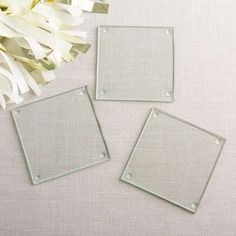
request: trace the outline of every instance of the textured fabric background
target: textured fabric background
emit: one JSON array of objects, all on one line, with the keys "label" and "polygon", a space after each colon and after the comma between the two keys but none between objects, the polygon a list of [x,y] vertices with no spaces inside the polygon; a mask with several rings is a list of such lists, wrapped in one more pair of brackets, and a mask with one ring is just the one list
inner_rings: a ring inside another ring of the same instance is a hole
[{"label": "textured fabric background", "polygon": [[[65,66],[57,72],[57,79],[43,89],[43,95],[40,99],[74,88],[87,84],[91,95],[94,95],[96,51],[96,26],[101,24],[165,26],[175,26],[175,102],[170,104],[127,102],[95,102],[95,106],[111,155],[111,161],[37,186],[31,185],[20,144],[9,111],[0,113],[0,132],[1,136],[0,147],[0,235],[33,236],[65,235],[74,236],[101,236],[162,235],[166,236],[179,235],[236,235],[236,190],[235,186],[236,174],[236,33],[236,2],[232,0],[170,0],[120,1],[110,0],[111,7],[109,15],[87,15],[83,28],[88,30],[88,38],[93,45],[89,53],[77,59],[75,63]],[[196,216],[192,214],[120,181],[119,178],[148,113],[153,105],[213,132],[218,133],[228,139]],[[24,103],[39,99],[29,94]]]}]

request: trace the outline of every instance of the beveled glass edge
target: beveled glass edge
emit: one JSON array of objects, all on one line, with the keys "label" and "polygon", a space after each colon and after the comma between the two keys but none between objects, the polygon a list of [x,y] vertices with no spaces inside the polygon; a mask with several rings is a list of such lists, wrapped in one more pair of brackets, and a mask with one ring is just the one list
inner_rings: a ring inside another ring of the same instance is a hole
[{"label": "beveled glass edge", "polygon": [[[152,102],[169,103],[173,103],[175,100],[175,55],[174,36],[174,27],[165,26],[159,27],[161,26],[134,26],[116,25],[99,25],[97,28],[97,44],[96,63],[96,73],[95,86],[95,90],[94,99],[100,101],[123,101],[130,102],[128,101],[135,102]],[[171,29],[172,33],[173,59],[173,67],[172,84],[172,88],[170,100],[160,100],[144,99],[140,100],[139,98],[137,99],[121,99],[109,97],[110,98],[102,97],[102,98],[98,96],[98,91],[99,81],[98,76],[99,70],[99,66],[100,46],[99,47],[100,43],[101,27],[102,29],[103,27],[114,28],[145,28],[164,29]]]},{"label": "beveled glass edge", "polygon": [[[88,91],[87,85],[83,86],[81,86],[77,88],[73,89],[57,94],[29,103],[16,107],[10,110],[19,140],[21,145],[20,145],[23,151],[24,159],[26,163],[27,168],[30,174],[30,177],[32,184],[36,185],[56,179],[60,177],[62,177],[87,168],[98,165],[110,160],[110,153],[106,142],[104,137],[100,123],[96,114],[96,112],[91,98]],[[56,175],[50,178],[46,178],[41,181],[35,181],[34,176],[31,169],[27,153],[23,140],[21,136],[20,129],[18,126],[16,117],[15,116],[15,112],[19,110],[24,107],[40,102],[46,100],[57,97],[58,96],[72,92],[77,90],[81,90],[85,91],[90,103],[91,107],[101,135],[104,145],[106,152],[106,157],[101,160],[100,161],[93,164],[89,164],[84,166],[81,168],[77,168],[74,170],[60,174],[61,175]]]},{"label": "beveled glass edge", "polygon": [[[168,202],[184,209],[190,212],[195,214],[199,208],[200,204],[211,178],[219,159],[226,141],[227,140],[223,137],[217,134],[200,127],[189,122],[185,120],[170,114],[160,109],[154,108],[153,107],[150,111],[148,116],[146,120],[136,141],[129,158],[121,175],[120,180],[129,184],[135,187],[160,198],[163,199]],[[205,185],[198,201],[195,209],[194,209],[190,207],[189,208],[178,203],[161,195],[142,187],[135,184],[129,181],[125,176],[131,160],[139,142],[148,124],[148,123],[154,112],[162,113],[163,114],[191,126],[196,128],[200,130],[221,140],[221,146],[215,161],[208,178],[206,181]]]}]

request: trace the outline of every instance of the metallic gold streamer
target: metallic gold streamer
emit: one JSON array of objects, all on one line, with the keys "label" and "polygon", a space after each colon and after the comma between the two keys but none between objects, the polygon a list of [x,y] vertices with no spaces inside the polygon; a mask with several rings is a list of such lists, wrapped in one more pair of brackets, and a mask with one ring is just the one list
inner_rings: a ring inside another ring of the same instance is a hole
[{"label": "metallic gold streamer", "polygon": [[60,66],[65,62],[73,61],[77,57],[79,53],[85,53],[89,50],[90,46],[84,39],[86,35],[85,32],[74,30],[74,27],[80,25],[83,21],[81,15],[83,12],[102,13],[107,13],[109,5],[107,3],[95,2],[88,0],[23,0],[19,1],[13,0],[0,0],[0,104],[4,110],[7,103],[20,103],[23,99],[20,95],[32,89],[38,96],[40,93],[39,84],[44,85],[54,78],[53,70]]}]

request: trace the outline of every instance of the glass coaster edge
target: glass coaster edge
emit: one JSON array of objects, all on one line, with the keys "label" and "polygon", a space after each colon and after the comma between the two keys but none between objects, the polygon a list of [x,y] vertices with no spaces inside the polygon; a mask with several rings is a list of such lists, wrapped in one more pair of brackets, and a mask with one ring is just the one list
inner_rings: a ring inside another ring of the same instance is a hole
[{"label": "glass coaster edge", "polygon": [[12,113],[19,109],[23,108],[23,107],[31,105],[36,103],[41,102],[45,100],[49,99],[65,94],[78,90],[85,88],[83,89],[85,89],[87,94],[89,95],[88,90],[88,86],[86,85],[84,85],[73,89],[67,90],[63,92],[49,96],[35,101],[29,102],[29,103],[18,106],[11,109],[10,112]]},{"label": "glass coaster edge", "polygon": [[141,190],[147,194],[151,194],[153,196],[157,197],[161,200],[163,200],[167,202],[167,203],[171,203],[173,205],[183,208],[183,209],[188,211],[194,214],[196,213],[198,208],[200,204],[200,200],[197,204],[197,206],[195,210],[189,207],[188,209],[187,207],[176,202],[163,196],[159,194],[157,194],[152,191],[137,185],[136,185],[128,180],[123,176],[126,173],[124,172],[120,178],[120,180],[130,185],[131,185],[137,189]]},{"label": "glass coaster edge", "polygon": [[172,118],[184,123],[198,129],[215,137],[218,138],[222,139],[222,145],[224,145],[226,141],[226,140],[227,139],[222,136],[218,134],[208,130],[208,129],[203,128],[188,121],[177,116],[176,116],[164,111],[161,109],[153,107],[152,109],[151,107],[151,112],[155,112],[156,111],[161,113]]},{"label": "glass coaster edge", "polygon": [[82,170],[87,169],[91,167],[95,167],[94,166],[102,164],[110,160],[110,157],[109,156],[105,158],[99,162],[98,162],[84,166],[80,168],[75,169],[69,172],[66,172],[59,175],[56,175],[50,178],[47,178],[41,181],[39,180],[40,181],[35,181],[35,180],[31,175],[31,179],[34,185],[36,185],[46,182],[60,178],[65,176],[70,175]]}]

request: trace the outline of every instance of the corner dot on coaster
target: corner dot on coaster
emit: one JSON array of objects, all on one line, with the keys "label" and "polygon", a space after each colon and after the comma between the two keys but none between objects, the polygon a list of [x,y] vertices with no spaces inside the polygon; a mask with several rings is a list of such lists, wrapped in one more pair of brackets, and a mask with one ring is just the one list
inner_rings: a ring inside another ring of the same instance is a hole
[{"label": "corner dot on coaster", "polygon": [[79,92],[81,93],[80,94],[81,96],[85,94],[85,91],[83,90]]},{"label": "corner dot on coaster", "polygon": [[34,179],[37,183],[40,179],[40,176],[38,175],[37,174],[34,178]]},{"label": "corner dot on coaster", "polygon": [[107,92],[103,89],[101,91],[100,89],[100,94],[103,95]]},{"label": "corner dot on coaster", "polygon": [[197,204],[195,203],[193,203],[190,205],[193,210],[196,210],[197,206]]},{"label": "corner dot on coaster", "polygon": [[154,118],[156,118],[160,115],[159,114],[156,110],[153,115]]},{"label": "corner dot on coaster", "polygon": [[106,157],[106,153],[100,153],[99,157],[102,159]]},{"label": "corner dot on coaster", "polygon": [[126,179],[128,179],[128,180],[132,178],[132,174],[131,173],[127,173],[129,174],[126,174]]},{"label": "corner dot on coaster", "polygon": [[216,145],[220,145],[221,144],[221,140],[220,139],[216,139],[215,142]]}]

